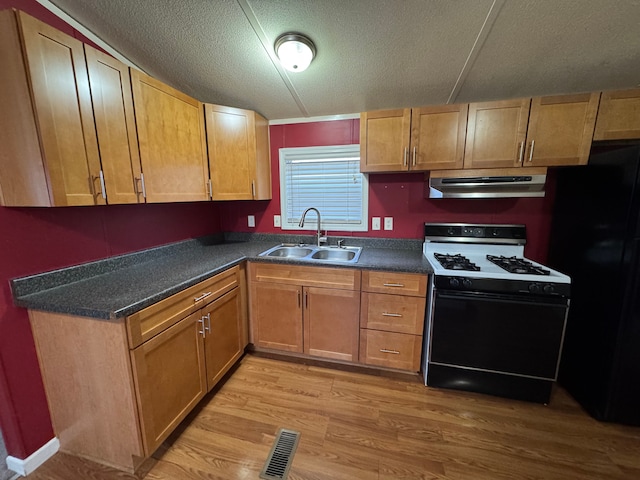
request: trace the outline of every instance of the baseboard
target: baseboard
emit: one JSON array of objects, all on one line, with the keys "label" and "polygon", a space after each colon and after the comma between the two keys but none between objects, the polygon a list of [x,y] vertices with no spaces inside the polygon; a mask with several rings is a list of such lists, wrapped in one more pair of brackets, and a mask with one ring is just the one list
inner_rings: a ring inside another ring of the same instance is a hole
[{"label": "baseboard", "polygon": [[48,442],[35,452],[25,459],[20,459],[10,456],[7,457],[6,462],[9,469],[14,472],[20,475],[25,476],[29,475],[50,458],[59,450],[60,446],[59,440],[55,437]]}]

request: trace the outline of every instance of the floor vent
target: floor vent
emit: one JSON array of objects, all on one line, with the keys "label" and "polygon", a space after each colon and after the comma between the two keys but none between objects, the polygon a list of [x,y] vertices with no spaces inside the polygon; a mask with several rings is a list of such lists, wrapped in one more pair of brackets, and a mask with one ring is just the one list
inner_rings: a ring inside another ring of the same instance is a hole
[{"label": "floor vent", "polygon": [[261,479],[270,480],[283,480],[287,478],[288,474],[299,439],[301,433],[285,429],[280,429],[276,437],[275,442],[268,457],[264,468],[259,476]]}]

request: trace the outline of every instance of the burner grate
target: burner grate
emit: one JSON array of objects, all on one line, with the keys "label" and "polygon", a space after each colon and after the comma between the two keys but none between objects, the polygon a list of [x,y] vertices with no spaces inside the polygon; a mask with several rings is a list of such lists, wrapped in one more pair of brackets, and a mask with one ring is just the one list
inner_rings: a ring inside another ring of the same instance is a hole
[{"label": "burner grate", "polygon": [[434,253],[434,256],[439,263],[446,269],[451,270],[474,271],[480,271],[480,267],[473,263],[466,257],[460,254],[446,254]]},{"label": "burner grate", "polygon": [[502,256],[486,255],[487,260],[502,268],[510,273],[519,274],[548,275],[550,275],[550,271],[546,269],[541,268],[522,258],[516,257],[508,257]]}]

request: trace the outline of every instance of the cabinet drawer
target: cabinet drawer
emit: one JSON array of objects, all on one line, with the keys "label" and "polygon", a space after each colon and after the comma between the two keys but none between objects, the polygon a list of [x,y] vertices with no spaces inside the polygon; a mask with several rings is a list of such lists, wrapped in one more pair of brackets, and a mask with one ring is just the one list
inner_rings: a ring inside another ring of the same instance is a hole
[{"label": "cabinet drawer", "polygon": [[360,362],[366,364],[412,371],[416,372],[420,370],[420,365],[422,345],[422,336],[388,332],[365,329],[360,329],[360,352],[359,356]]},{"label": "cabinet drawer", "polygon": [[415,297],[396,295],[380,294],[363,292],[361,298],[361,308],[360,327],[363,328],[416,335],[422,335],[423,331],[426,301],[426,297]]},{"label": "cabinet drawer", "polygon": [[311,286],[329,288],[349,290],[360,290],[361,275],[359,270],[353,269],[320,267],[316,266],[304,266],[269,263],[260,263],[252,262],[249,266],[249,272],[251,281],[256,282],[266,282],[282,284]]},{"label": "cabinet drawer", "polygon": [[427,284],[427,275],[419,274],[392,272],[370,271],[362,271],[362,290],[367,292],[382,293],[386,293],[416,296],[426,296]]},{"label": "cabinet drawer", "polygon": [[186,316],[213,301],[234,288],[239,284],[238,277],[238,267],[236,266],[225,271],[169,297],[127,317],[127,329],[130,348],[134,348],[171,326]]}]

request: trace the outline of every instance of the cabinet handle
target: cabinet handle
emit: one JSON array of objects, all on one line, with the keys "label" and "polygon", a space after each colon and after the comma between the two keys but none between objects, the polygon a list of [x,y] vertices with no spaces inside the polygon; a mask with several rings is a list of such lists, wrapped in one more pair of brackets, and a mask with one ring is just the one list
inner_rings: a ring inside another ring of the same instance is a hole
[{"label": "cabinet handle", "polygon": [[408,151],[408,147],[405,147],[404,149],[403,166],[407,167]]},{"label": "cabinet handle", "polygon": [[391,317],[401,317],[403,316],[402,314],[390,313],[384,312],[383,311],[382,316]]},{"label": "cabinet handle", "polygon": [[308,309],[308,292],[305,291],[304,297],[305,301],[305,308]]},{"label": "cabinet handle", "polygon": [[532,139],[531,144],[529,156],[528,162],[532,162],[532,160],[534,149],[534,145],[535,141],[533,140]]},{"label": "cabinet handle", "polygon": [[102,170],[100,170],[99,175],[100,182],[101,188],[101,194],[104,200],[105,199],[106,201],[106,189],[104,175]]},{"label": "cabinet handle", "polygon": [[415,167],[416,165],[416,159],[417,151],[417,147],[414,146],[413,149],[412,166]]},{"label": "cabinet handle", "polygon": [[210,178],[207,183],[207,191],[210,199],[212,199],[213,194],[212,193],[212,182]]},{"label": "cabinet handle", "polygon": [[518,160],[518,164],[522,164],[523,163],[524,147],[525,142],[523,141],[524,142],[520,142]]},{"label": "cabinet handle", "polygon": [[[147,199],[146,198],[146,191],[144,179],[143,173],[141,173],[139,180],[140,180],[142,191],[143,198]],[[136,181],[138,180],[137,178]]]},{"label": "cabinet handle", "polygon": [[380,349],[380,352],[385,353],[396,354],[400,354],[400,352],[396,350],[382,349]]},{"label": "cabinet handle", "polygon": [[396,283],[384,283],[383,286],[388,287],[404,287],[404,284]]},{"label": "cabinet handle", "polygon": [[301,308],[301,293],[299,289],[297,292],[297,300],[298,308]]},{"label": "cabinet handle", "polygon": [[[210,333],[211,333],[211,314],[210,312],[202,319],[206,318],[208,326],[204,327],[204,330],[205,330]],[[204,322],[203,325],[204,326]]]},{"label": "cabinet handle", "polygon": [[206,337],[205,330],[206,330],[204,322],[206,318],[202,317],[197,321],[202,325],[202,330],[199,330],[198,333],[199,333],[204,337]]},{"label": "cabinet handle", "polygon": [[252,181],[252,195],[255,200],[256,195],[255,182],[256,181]]},{"label": "cabinet handle", "polygon": [[199,296],[194,298],[194,302],[196,302],[200,301],[209,296],[213,293],[210,291],[211,292],[206,292]]}]

